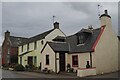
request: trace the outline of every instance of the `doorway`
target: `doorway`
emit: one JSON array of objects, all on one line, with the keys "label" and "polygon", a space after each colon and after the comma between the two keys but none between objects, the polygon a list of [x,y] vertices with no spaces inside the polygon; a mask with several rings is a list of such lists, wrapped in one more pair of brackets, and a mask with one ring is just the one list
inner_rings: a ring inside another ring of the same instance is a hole
[{"label": "doorway", "polygon": [[59,59],[60,67],[60,71],[65,71],[65,53],[64,52],[60,52],[59,55]]},{"label": "doorway", "polygon": [[33,65],[33,58],[34,57],[30,56],[28,58],[28,65]]}]

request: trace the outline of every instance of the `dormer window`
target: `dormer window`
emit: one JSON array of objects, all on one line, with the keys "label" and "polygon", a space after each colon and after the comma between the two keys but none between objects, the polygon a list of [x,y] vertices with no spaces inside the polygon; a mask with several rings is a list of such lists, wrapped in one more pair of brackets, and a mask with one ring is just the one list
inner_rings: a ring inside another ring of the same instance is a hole
[{"label": "dormer window", "polygon": [[38,48],[37,47],[37,41],[35,41],[34,44],[34,49]]},{"label": "dormer window", "polygon": [[44,43],[42,39],[41,43],[43,46]]},{"label": "dormer window", "polygon": [[78,37],[78,44],[83,44],[84,42],[84,37],[85,36],[81,35],[79,36]]},{"label": "dormer window", "polygon": [[65,42],[65,37],[63,36],[57,36],[57,37],[52,40],[54,41],[61,42]]},{"label": "dormer window", "polygon": [[22,47],[21,51],[23,52],[23,44]]},{"label": "dormer window", "polygon": [[27,45],[27,51],[29,51],[29,42]]},{"label": "dormer window", "polygon": [[85,33],[80,33],[78,34],[77,35],[77,44],[79,45],[80,44],[84,44],[90,35],[91,34]]}]

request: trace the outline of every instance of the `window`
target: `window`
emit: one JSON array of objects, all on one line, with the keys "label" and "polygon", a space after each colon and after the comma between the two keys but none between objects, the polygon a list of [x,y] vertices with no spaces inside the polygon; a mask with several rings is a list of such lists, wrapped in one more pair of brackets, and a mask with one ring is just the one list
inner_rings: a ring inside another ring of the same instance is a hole
[{"label": "window", "polygon": [[42,39],[41,43],[43,46],[44,43]]},{"label": "window", "polygon": [[49,55],[46,55],[46,65],[49,65]]},{"label": "window", "polygon": [[29,51],[29,42],[27,45],[27,51]]},{"label": "window", "polygon": [[91,34],[89,33],[79,33],[81,34],[77,34],[77,44],[84,44]]},{"label": "window", "polygon": [[35,40],[34,45],[34,49],[38,48],[37,47],[37,42]]},{"label": "window", "polygon": [[72,66],[74,67],[78,67],[78,55],[73,55],[72,58]]},{"label": "window", "polygon": [[23,52],[23,45],[21,51]]},{"label": "window", "polygon": [[35,55],[34,57],[34,65],[36,65],[37,61],[37,57]]},{"label": "window", "polygon": [[22,64],[22,57],[20,55],[20,64]]},{"label": "window", "polygon": [[84,39],[83,35],[80,35],[78,40],[80,41],[77,43],[82,44],[84,43]]}]

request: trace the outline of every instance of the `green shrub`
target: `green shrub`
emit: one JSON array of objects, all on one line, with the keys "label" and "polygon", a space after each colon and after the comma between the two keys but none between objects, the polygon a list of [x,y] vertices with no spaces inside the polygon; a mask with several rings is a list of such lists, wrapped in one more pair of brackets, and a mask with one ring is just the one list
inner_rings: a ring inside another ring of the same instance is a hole
[{"label": "green shrub", "polygon": [[17,64],[14,68],[15,71],[24,71],[25,69],[25,67],[21,64]]}]

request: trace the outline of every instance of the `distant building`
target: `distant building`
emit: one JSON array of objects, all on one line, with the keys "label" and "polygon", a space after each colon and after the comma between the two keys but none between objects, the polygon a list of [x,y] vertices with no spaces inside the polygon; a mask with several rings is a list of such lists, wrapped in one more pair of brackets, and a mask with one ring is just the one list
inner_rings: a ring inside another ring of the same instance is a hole
[{"label": "distant building", "polygon": [[20,44],[26,40],[27,40],[27,38],[19,37],[11,36],[9,31],[6,31],[5,34],[4,40],[2,46],[2,55],[1,53],[2,57],[2,65],[6,64],[17,63],[18,63],[18,47]]}]

